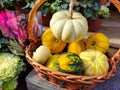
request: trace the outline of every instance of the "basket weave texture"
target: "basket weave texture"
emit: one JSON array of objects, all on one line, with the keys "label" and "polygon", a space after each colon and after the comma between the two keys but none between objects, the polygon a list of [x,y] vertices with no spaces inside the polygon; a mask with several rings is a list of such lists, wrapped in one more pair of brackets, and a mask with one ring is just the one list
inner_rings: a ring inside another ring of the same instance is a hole
[{"label": "basket weave texture", "polygon": [[40,64],[39,64],[32,59],[32,54],[39,45],[41,45],[41,41],[40,39],[36,39],[33,33],[32,26],[34,19],[34,17],[38,8],[42,5],[42,2],[43,4],[45,0],[37,0],[35,4],[29,14],[28,23],[28,34],[30,42],[29,46],[27,46],[25,51],[27,62],[28,60],[28,63],[32,65],[39,76],[40,77],[47,80],[48,81],[58,87],[62,87],[63,89],[64,90],[80,90],[78,89],[83,90],[81,89],[86,90],[90,90],[94,87],[95,87],[97,83],[103,82],[108,79],[109,79],[113,76],[115,75],[117,64],[120,60],[120,50],[117,50],[119,51],[115,53],[117,54],[112,55],[109,53],[107,53],[107,55],[109,59],[109,66],[110,64],[109,72],[106,74],[99,76],[88,76],[78,75],[80,76],[76,75],[68,74],[57,71],[56,71],[49,69],[46,67]]}]

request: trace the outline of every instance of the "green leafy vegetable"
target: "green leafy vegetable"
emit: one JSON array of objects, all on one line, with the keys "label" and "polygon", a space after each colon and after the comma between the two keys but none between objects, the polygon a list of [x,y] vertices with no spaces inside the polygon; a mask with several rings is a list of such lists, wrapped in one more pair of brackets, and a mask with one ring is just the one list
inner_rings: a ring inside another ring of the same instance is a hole
[{"label": "green leafy vegetable", "polygon": [[110,16],[110,12],[109,8],[105,6],[101,6],[100,11],[98,13],[100,17],[104,18],[108,18]]},{"label": "green leafy vegetable", "polygon": [[10,52],[9,47],[8,49],[8,44],[7,40],[3,35],[0,29],[0,52]]},{"label": "green leafy vegetable", "polygon": [[100,1],[101,0],[78,0],[80,3],[80,8],[81,6],[80,11],[87,19],[95,19],[99,18],[99,17],[98,13],[100,9],[100,4],[101,6]]},{"label": "green leafy vegetable", "polygon": [[23,60],[20,59],[20,57],[14,55],[9,53],[0,53],[0,87],[4,89],[5,90],[14,90],[15,89],[17,85],[17,81],[18,75],[19,75],[22,70],[23,72],[24,67],[24,63]]},{"label": "green leafy vegetable", "polygon": [[13,8],[12,9],[16,7],[14,6],[18,6],[24,9],[29,9],[30,10],[33,6],[36,0],[1,0],[0,6],[3,8],[7,8],[9,9]]}]

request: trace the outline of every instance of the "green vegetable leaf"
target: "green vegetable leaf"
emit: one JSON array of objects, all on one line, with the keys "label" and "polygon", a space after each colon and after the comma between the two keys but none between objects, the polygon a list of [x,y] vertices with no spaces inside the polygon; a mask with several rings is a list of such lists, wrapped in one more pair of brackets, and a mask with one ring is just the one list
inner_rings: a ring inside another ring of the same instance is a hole
[{"label": "green vegetable leaf", "polygon": [[34,6],[35,2],[29,2],[23,7],[21,8],[23,9],[30,9]]},{"label": "green vegetable leaf", "polygon": [[91,19],[95,19],[99,18],[98,12],[93,12]]},{"label": "green vegetable leaf", "polygon": [[49,12],[50,14],[51,9],[50,5],[52,5],[48,2],[45,2],[39,9],[42,13],[43,16],[46,16]]},{"label": "green vegetable leaf", "polygon": [[65,0],[65,2],[69,3],[71,1],[69,0]]},{"label": "green vegetable leaf", "polygon": [[100,2],[95,2],[93,5],[92,9],[96,11],[99,11],[100,9]]},{"label": "green vegetable leaf", "polygon": [[14,78],[12,79],[10,79],[8,83],[8,81],[6,82],[4,82],[3,87],[4,90],[14,90],[16,88],[17,84],[18,84],[16,79]]},{"label": "green vegetable leaf", "polygon": [[13,6],[15,2],[14,0],[2,0],[1,3],[2,3],[2,7]]},{"label": "green vegetable leaf", "polygon": [[56,0],[57,3],[62,3],[62,0]]},{"label": "green vegetable leaf", "polygon": [[86,18],[90,18],[93,14],[93,11],[90,9],[84,9],[84,12],[83,13]]},{"label": "green vegetable leaf", "polygon": [[14,90],[16,88],[17,84],[17,80],[18,76],[23,69],[24,69],[24,65],[25,65],[22,59],[18,56],[8,53],[0,53],[0,87],[1,87],[5,90]]},{"label": "green vegetable leaf", "polygon": [[80,2],[80,6],[84,8],[88,7],[87,6],[83,0],[78,1]]},{"label": "green vegetable leaf", "polygon": [[6,38],[2,37],[1,39],[0,37],[0,52],[10,52],[9,48],[8,47],[8,40]]},{"label": "green vegetable leaf", "polygon": [[110,12],[108,7],[104,6],[102,6],[101,5],[100,10],[98,13],[100,17],[104,18],[108,18],[110,16]]},{"label": "green vegetable leaf", "polygon": [[63,4],[61,5],[62,9],[66,9],[70,6],[67,4]]},{"label": "green vegetable leaf", "polygon": [[79,12],[81,8],[79,7],[75,7],[73,8],[74,10]]},{"label": "green vegetable leaf", "polygon": [[9,46],[8,47],[13,54],[17,55],[24,56],[24,51],[22,47],[20,46],[16,40],[9,40]]},{"label": "green vegetable leaf", "polygon": [[87,6],[91,8],[93,6],[94,0],[84,0],[84,2],[85,2]]}]

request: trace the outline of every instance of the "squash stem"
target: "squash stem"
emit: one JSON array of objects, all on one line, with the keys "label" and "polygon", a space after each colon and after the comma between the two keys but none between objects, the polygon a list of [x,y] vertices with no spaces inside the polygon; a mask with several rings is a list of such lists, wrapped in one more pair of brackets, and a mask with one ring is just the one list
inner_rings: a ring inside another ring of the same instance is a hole
[{"label": "squash stem", "polygon": [[92,41],[91,45],[94,46],[96,45],[96,42],[94,41]]},{"label": "squash stem", "polygon": [[72,19],[73,10],[74,0],[70,0],[69,9],[69,17],[67,18]]},{"label": "squash stem", "polygon": [[68,19],[72,19],[73,12],[73,8],[74,6],[78,6],[79,4],[79,2],[75,0],[70,0],[69,9],[69,14]]}]

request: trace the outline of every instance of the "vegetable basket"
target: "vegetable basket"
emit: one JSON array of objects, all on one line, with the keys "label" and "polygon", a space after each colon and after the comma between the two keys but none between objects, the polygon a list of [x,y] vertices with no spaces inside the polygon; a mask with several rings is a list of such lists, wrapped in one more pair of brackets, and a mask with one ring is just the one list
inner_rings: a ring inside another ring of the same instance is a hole
[{"label": "vegetable basket", "polygon": [[100,76],[90,76],[76,75],[68,74],[53,70],[49,69],[43,65],[40,64],[34,61],[32,58],[33,53],[38,46],[41,45],[41,38],[35,38],[35,36],[33,32],[32,26],[34,19],[34,17],[38,8],[42,5],[42,2],[43,4],[45,0],[37,0],[35,4],[29,14],[28,23],[28,34],[30,43],[26,48],[25,52],[27,61],[28,61],[28,63],[32,65],[39,76],[40,77],[48,81],[52,84],[53,84],[58,87],[63,88],[63,90],[90,90],[94,87],[95,87],[97,83],[99,83],[103,82],[108,79],[109,79],[113,76],[115,75],[117,64],[120,60],[120,50],[117,51],[116,54],[112,55],[112,54],[108,52],[107,55],[109,59],[109,65],[110,65],[108,73],[105,74]]}]

